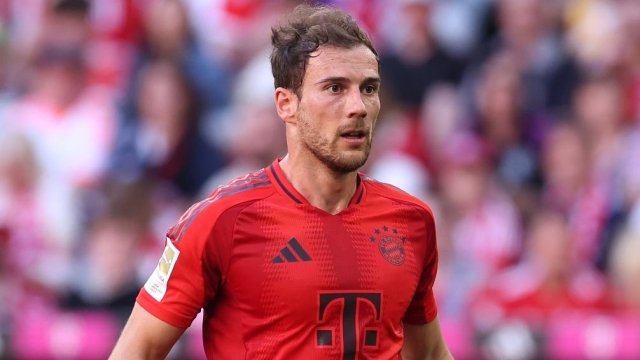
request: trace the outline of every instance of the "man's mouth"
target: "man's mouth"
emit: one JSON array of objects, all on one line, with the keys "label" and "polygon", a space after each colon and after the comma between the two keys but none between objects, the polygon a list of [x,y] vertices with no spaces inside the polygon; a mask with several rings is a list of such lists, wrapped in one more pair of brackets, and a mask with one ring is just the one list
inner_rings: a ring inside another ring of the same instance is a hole
[{"label": "man's mouth", "polygon": [[362,130],[354,130],[352,131],[347,131],[342,133],[341,136],[342,137],[349,139],[360,139],[365,137],[366,136],[366,132]]}]

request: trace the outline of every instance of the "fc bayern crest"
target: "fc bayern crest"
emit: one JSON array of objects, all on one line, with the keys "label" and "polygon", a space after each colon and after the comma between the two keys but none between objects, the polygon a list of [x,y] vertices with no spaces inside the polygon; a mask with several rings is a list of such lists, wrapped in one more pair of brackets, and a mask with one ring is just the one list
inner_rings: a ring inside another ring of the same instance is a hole
[{"label": "fc bayern crest", "polygon": [[[386,226],[382,226],[382,232],[379,228],[374,230],[374,234],[369,238],[373,242],[378,241],[378,247],[383,257],[392,265],[399,266],[403,264],[405,260],[405,252],[404,243],[407,239],[404,237],[399,237],[397,229],[391,229]],[[379,234],[379,237],[374,236]]]}]

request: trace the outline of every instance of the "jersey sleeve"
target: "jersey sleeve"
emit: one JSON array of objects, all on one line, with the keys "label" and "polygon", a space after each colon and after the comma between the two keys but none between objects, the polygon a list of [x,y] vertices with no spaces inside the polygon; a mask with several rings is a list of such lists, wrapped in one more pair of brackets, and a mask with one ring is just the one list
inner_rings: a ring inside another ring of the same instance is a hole
[{"label": "jersey sleeve", "polygon": [[[215,297],[221,282],[223,271],[223,257],[228,255],[223,250],[217,251],[207,244],[218,242],[225,242],[225,239],[213,239],[215,224],[218,219],[214,212],[204,208],[211,204],[204,202],[193,205],[167,233],[166,246],[157,266],[141,290],[137,298],[137,302],[150,313],[160,319],[176,327],[185,328],[189,327],[193,320],[204,306]],[[211,257],[211,251],[217,252]]]},{"label": "jersey sleeve", "polygon": [[431,322],[437,315],[437,307],[433,291],[433,287],[437,273],[438,261],[438,251],[437,247],[435,223],[432,213],[423,209],[425,213],[426,235],[425,244],[426,242],[425,257],[421,274],[417,288],[413,298],[404,316],[403,321],[416,325],[421,325]]}]

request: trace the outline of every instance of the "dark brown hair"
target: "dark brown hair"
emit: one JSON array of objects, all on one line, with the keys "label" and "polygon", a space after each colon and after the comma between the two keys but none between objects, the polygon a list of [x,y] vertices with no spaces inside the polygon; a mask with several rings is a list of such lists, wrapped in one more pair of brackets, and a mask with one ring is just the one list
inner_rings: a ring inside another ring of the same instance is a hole
[{"label": "dark brown hair", "polygon": [[300,88],[302,84],[309,58],[320,46],[325,45],[349,49],[353,48],[359,45],[364,45],[372,51],[379,63],[378,55],[368,35],[359,27],[354,18],[342,10],[325,6],[298,5],[284,20],[281,24],[272,28],[271,40],[273,48],[271,55],[271,64],[276,88],[281,87],[292,90],[301,98]]}]

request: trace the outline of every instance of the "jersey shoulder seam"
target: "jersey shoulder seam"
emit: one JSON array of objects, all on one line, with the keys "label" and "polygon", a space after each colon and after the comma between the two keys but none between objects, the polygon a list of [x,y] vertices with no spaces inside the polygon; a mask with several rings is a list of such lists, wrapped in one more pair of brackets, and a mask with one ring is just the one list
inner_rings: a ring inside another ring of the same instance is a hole
[{"label": "jersey shoulder seam", "polygon": [[[418,198],[391,184],[381,182],[368,177],[363,180],[374,186],[369,189],[377,195],[388,199],[391,201],[403,204],[426,211],[432,217],[434,216],[431,207],[423,201]],[[379,190],[382,188],[393,191],[390,195],[384,191]]]},{"label": "jersey shoulder seam", "polygon": [[[183,214],[181,218],[175,226],[175,228],[168,236],[176,242],[179,242],[185,231],[192,223],[198,220],[203,213],[213,214],[212,219],[211,230],[215,225],[217,219],[229,209],[240,204],[247,202],[255,202],[273,195],[274,190],[264,191],[259,188],[271,185],[270,179],[266,178],[260,181],[248,182],[244,184],[233,186],[233,182],[220,186],[215,190],[206,198],[194,204]],[[225,186],[226,192],[222,193],[219,191]],[[243,198],[238,194],[242,194]]]}]

